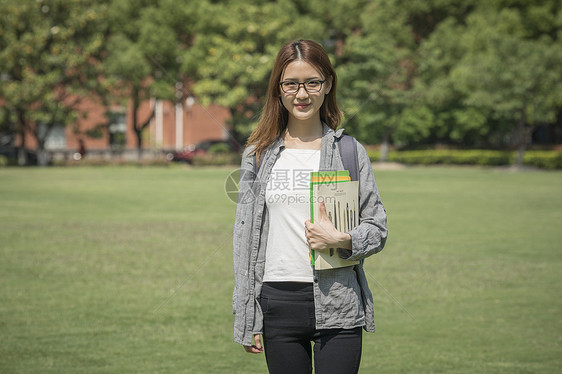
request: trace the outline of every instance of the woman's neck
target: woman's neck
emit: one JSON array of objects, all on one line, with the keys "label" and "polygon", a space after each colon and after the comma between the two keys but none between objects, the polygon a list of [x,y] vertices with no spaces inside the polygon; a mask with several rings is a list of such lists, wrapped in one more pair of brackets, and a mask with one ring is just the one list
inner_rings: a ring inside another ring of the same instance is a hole
[{"label": "woman's neck", "polygon": [[313,123],[306,123],[304,122],[294,123],[289,122],[283,136],[286,148],[311,149],[320,149],[322,135],[323,133],[323,127],[321,122]]}]

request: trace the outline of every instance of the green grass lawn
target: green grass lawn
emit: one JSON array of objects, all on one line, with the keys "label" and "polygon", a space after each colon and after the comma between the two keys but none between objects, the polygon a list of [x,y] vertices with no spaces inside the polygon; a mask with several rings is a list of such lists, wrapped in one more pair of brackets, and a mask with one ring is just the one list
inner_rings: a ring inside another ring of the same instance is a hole
[{"label": "green grass lawn", "polygon": [[[263,355],[248,355],[232,339],[231,297],[233,288],[231,242],[235,206],[224,193],[224,182],[231,169],[145,168],[0,169],[0,373],[266,373]],[[377,334],[365,334],[361,373],[553,373],[562,371],[561,273],[562,263],[562,172],[515,172],[493,169],[436,167],[381,171],[375,174],[388,214],[390,235],[385,250],[365,262],[375,300]]]}]

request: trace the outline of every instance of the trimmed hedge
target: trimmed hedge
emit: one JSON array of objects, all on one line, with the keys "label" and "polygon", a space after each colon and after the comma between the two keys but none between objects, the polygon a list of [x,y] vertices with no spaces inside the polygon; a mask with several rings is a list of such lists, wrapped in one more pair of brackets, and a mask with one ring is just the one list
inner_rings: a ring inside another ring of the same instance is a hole
[{"label": "trimmed hedge", "polygon": [[240,165],[242,158],[240,154],[231,152],[227,153],[219,153],[213,154],[209,152],[209,153],[201,155],[197,155],[193,157],[192,164],[194,166],[213,166]]},{"label": "trimmed hedge", "polygon": [[160,157],[148,159],[136,160],[127,160],[119,158],[106,159],[100,158],[89,158],[87,157],[80,160],[66,159],[68,160],[55,160],[50,164],[56,167],[95,167],[118,166],[136,166],[140,167],[159,166],[169,166],[170,162],[164,157]]},{"label": "trimmed hedge", "polygon": [[[388,157],[388,161],[401,163],[411,165],[433,165],[437,164],[454,165],[472,165],[493,166],[514,165],[518,152],[510,151],[480,150],[415,150],[411,151],[390,151]],[[555,151],[526,151],[523,160],[524,165],[532,166],[549,170],[562,169],[562,153]],[[372,162],[380,161],[380,155],[378,150],[369,150],[368,153]]]},{"label": "trimmed hedge", "polygon": [[550,151],[526,151],[523,158],[523,162],[525,165],[534,166],[540,168],[552,170],[558,169],[562,169],[562,152]]}]

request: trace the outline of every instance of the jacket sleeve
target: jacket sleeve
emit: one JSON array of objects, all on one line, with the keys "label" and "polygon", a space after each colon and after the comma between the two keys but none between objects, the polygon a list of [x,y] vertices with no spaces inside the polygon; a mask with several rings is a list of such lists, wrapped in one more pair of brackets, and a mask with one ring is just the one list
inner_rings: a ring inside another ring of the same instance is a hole
[{"label": "jacket sleeve", "polygon": [[253,147],[249,147],[243,153],[240,171],[240,176],[238,188],[238,198],[234,225],[233,234],[233,255],[234,277],[233,308],[233,315],[241,308],[237,308],[237,303],[243,302],[240,299],[240,291],[248,287],[241,287],[241,281],[248,272],[247,254],[242,252],[248,250],[248,240],[252,222],[247,218],[252,216],[247,210],[252,209],[253,196],[252,185],[255,178],[254,171],[255,156],[250,154]]},{"label": "jacket sleeve", "polygon": [[352,250],[339,249],[339,256],[348,260],[360,260],[365,258],[382,250],[386,242],[388,233],[386,212],[382,203],[378,189],[375,180],[371,163],[366,150],[360,143],[356,141],[357,147],[359,170],[359,198],[360,204],[359,221],[359,225],[348,232],[352,239]]}]

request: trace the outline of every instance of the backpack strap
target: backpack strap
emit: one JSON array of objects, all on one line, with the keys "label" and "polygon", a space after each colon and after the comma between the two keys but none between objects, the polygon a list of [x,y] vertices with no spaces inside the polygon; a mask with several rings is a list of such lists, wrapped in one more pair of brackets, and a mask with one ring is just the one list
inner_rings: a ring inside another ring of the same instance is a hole
[{"label": "backpack strap", "polygon": [[359,171],[358,160],[357,145],[355,140],[352,136],[346,135],[342,135],[339,140],[339,150],[343,165],[344,169],[349,170],[350,176],[352,181],[359,181]]},{"label": "backpack strap", "polygon": [[[339,139],[339,150],[344,169],[349,171],[349,174],[352,181],[359,181],[359,171],[358,158],[357,145],[356,141],[352,136],[346,135],[342,135]],[[347,258],[352,254],[351,250],[339,248],[337,250]],[[361,267],[363,264],[365,259],[361,259]]]}]

